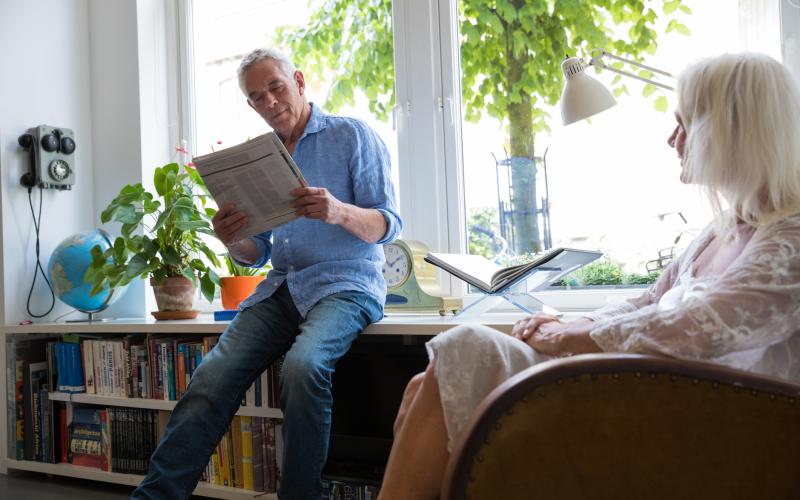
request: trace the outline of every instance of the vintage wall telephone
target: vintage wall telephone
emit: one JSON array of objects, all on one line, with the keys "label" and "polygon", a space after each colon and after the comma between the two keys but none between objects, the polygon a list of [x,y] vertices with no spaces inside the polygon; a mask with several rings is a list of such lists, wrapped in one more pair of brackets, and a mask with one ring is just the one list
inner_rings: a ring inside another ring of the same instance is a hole
[{"label": "vintage wall telephone", "polygon": [[20,180],[23,186],[30,188],[37,186],[41,188],[49,188],[63,190],[70,190],[75,181],[75,169],[74,153],[76,146],[73,131],[66,128],[41,125],[30,129],[18,138],[19,145],[30,152],[30,162],[29,171],[22,176]]}]

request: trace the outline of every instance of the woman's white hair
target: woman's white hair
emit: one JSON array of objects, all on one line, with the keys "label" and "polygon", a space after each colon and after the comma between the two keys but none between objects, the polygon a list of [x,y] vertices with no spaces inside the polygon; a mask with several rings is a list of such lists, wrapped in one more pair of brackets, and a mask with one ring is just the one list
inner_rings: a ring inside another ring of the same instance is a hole
[{"label": "woman's white hair", "polygon": [[[718,230],[731,235],[737,220],[755,226],[768,224],[791,213],[800,212],[800,90],[786,67],[766,55],[751,53],[721,55],[700,61],[690,66],[681,74],[678,84],[678,110],[687,132],[684,160],[689,180],[707,189],[719,223]],[[730,210],[723,216],[720,195],[727,200]]]},{"label": "woman's white hair", "polygon": [[251,67],[266,59],[271,59],[277,61],[284,72],[290,79],[294,77],[296,68],[290,59],[282,52],[276,49],[270,48],[259,48],[252,51],[243,58],[237,70],[237,74],[240,88],[247,97],[247,92],[245,86],[245,74]]}]

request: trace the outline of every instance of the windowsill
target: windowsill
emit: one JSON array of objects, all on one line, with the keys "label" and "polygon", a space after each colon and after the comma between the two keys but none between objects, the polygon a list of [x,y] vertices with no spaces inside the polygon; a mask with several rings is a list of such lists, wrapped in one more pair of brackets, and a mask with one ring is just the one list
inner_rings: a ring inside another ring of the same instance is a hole
[{"label": "windowsill", "polygon": [[[641,295],[647,287],[626,287],[614,288],[597,287],[593,288],[547,290],[531,294],[546,305],[560,312],[585,312],[592,311],[612,303],[620,302]],[[500,313],[513,313],[521,311],[508,302],[504,302],[490,311]],[[467,306],[479,298],[481,294],[469,294],[464,297],[464,306]]]}]

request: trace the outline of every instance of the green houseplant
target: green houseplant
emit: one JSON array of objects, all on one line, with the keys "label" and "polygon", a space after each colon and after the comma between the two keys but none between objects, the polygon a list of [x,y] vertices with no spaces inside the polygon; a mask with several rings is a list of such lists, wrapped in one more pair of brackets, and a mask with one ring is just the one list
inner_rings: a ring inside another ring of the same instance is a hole
[{"label": "green houseplant", "polygon": [[155,290],[159,311],[192,311],[191,299],[198,281],[202,295],[211,302],[219,279],[212,266],[220,267],[219,259],[202,238],[203,234],[215,236],[210,221],[216,210],[205,205],[209,195],[200,176],[193,168],[180,168],[176,162],[155,169],[154,178],[155,195],[148,191],[140,183],[125,186],[101,214],[102,223],[113,221],[121,223],[121,233],[104,253],[98,246],[92,249],[92,263],[85,275],[84,280],[92,283],[92,293],[98,293],[106,284],[112,288],[124,286],[135,279],[148,277]]}]

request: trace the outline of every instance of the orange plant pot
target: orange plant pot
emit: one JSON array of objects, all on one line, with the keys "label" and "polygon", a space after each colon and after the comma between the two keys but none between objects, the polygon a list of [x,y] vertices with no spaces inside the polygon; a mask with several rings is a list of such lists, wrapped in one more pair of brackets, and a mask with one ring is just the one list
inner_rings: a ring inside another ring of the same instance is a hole
[{"label": "orange plant pot", "polygon": [[242,300],[252,294],[257,286],[264,278],[264,276],[235,276],[231,277],[220,277],[221,291],[221,299],[224,309],[229,310],[236,309]]}]

